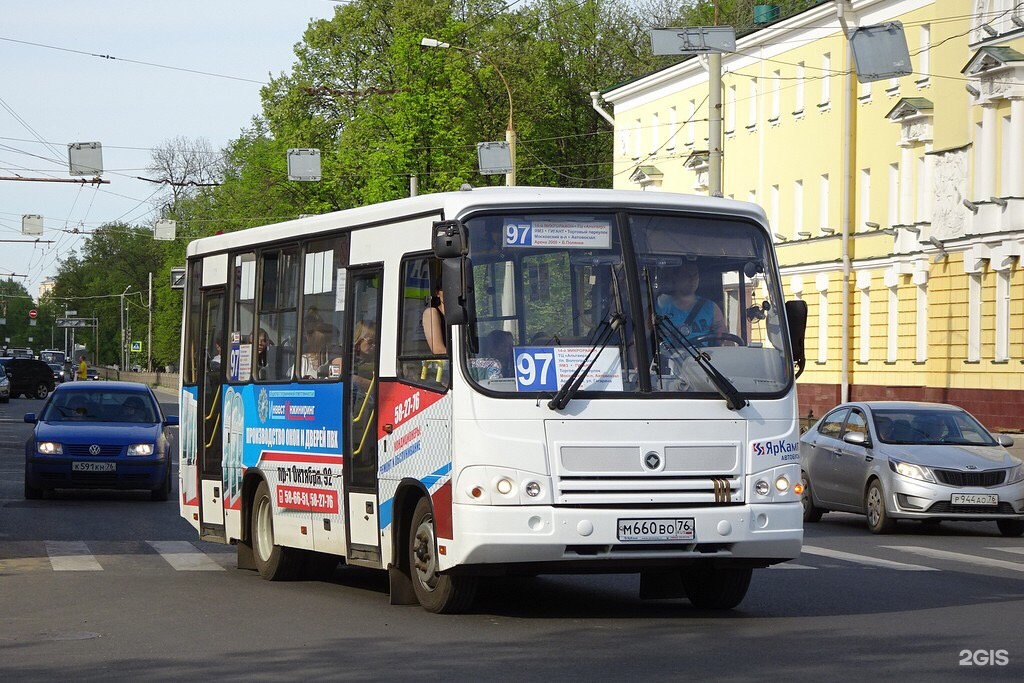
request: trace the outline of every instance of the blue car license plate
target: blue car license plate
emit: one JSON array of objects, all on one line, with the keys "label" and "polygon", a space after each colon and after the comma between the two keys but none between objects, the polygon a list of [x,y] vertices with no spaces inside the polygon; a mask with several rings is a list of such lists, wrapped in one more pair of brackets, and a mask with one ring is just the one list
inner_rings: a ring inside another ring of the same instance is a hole
[{"label": "blue car license plate", "polygon": [[76,461],[72,463],[72,471],[83,472],[111,472],[116,471],[116,463],[112,462],[91,462],[87,461],[83,462]]}]

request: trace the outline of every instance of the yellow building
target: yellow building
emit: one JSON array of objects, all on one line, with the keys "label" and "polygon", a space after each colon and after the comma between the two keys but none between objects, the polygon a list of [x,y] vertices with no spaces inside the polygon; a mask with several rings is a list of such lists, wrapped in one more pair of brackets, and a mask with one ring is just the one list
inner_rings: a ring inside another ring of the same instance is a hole
[{"label": "yellow building", "polygon": [[[798,383],[802,413],[818,415],[842,400],[905,399],[951,402],[965,407],[991,428],[1024,428],[1024,123],[1024,5],[1017,0],[850,0],[826,3],[737,39],[736,51],[722,56],[722,194],[762,204],[773,226],[787,295],[808,301],[807,368]],[[709,192],[708,75],[706,57],[689,57],[671,67],[599,93],[615,109],[614,187],[697,193]],[[841,26],[839,8],[850,28],[896,21],[902,23],[914,73],[900,78],[860,84]]]}]

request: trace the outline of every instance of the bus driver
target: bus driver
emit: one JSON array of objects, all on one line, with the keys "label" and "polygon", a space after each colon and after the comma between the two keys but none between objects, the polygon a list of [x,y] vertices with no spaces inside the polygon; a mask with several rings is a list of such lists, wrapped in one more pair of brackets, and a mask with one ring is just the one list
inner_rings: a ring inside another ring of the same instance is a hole
[{"label": "bus driver", "polygon": [[720,335],[728,332],[723,313],[715,302],[697,295],[699,283],[699,269],[694,261],[684,261],[682,265],[668,272],[674,284],[671,294],[663,294],[658,296],[655,309],[657,314],[664,316],[688,339],[692,341],[699,337],[709,335]]}]

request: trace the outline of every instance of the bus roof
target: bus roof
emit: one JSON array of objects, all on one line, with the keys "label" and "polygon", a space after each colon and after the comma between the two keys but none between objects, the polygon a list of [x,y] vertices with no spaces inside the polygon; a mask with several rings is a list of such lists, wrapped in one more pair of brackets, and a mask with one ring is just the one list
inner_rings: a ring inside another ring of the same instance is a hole
[{"label": "bus roof", "polygon": [[763,225],[767,223],[763,209],[754,203],[697,195],[629,190],[518,187],[491,187],[423,195],[297,219],[199,239],[188,245],[187,256],[218,252],[252,244],[301,237],[338,229],[353,229],[433,214],[449,219],[460,217],[468,212],[483,209],[534,209],[561,206],[577,206],[595,210],[606,207],[627,208],[660,208],[708,213],[720,213],[751,219]]}]

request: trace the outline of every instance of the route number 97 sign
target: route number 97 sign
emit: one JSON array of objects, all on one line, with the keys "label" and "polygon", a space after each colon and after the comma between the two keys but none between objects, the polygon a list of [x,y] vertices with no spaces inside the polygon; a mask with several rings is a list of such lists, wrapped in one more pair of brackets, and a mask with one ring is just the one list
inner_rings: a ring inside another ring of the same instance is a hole
[{"label": "route number 97 sign", "polygon": [[[517,390],[523,392],[556,392],[584,361],[590,348],[585,346],[564,346],[562,347],[515,347],[514,355]],[[602,350],[579,389],[593,391],[622,391],[622,374],[619,350],[615,347]]]}]

